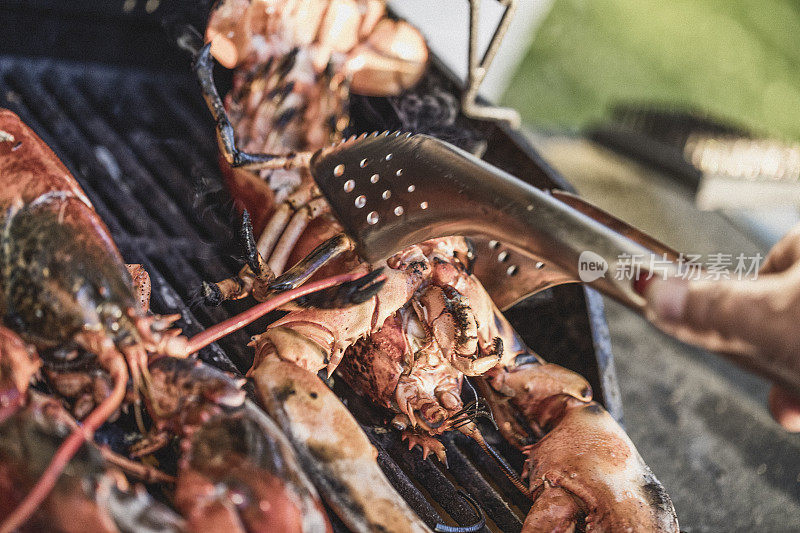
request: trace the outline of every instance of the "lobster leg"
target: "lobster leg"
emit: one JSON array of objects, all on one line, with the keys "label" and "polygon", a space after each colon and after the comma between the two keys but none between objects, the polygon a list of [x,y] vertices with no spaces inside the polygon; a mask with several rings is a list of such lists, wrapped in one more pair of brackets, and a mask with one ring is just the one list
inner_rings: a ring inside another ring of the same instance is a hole
[{"label": "lobster leg", "polygon": [[307,256],[295,265],[272,281],[269,286],[272,291],[279,292],[295,288],[305,282],[321,268],[329,262],[345,253],[353,250],[353,243],[345,234],[338,234],[319,245]]},{"label": "lobster leg", "polygon": [[308,186],[302,186],[297,190],[293,192],[279,205],[262,232],[257,244],[258,251],[265,257],[270,258],[279,240],[294,217],[299,210],[313,201],[321,197],[318,189],[313,185]]},{"label": "lobster leg", "polygon": [[265,282],[274,277],[274,273],[265,260],[258,248],[254,237],[253,230],[248,211],[244,210],[242,214],[242,222],[241,235],[245,248],[245,257],[247,265],[257,280],[261,282]]},{"label": "lobster leg", "polygon": [[211,42],[203,47],[195,60],[194,69],[200,83],[202,94],[215,121],[220,149],[227,162],[234,168],[241,168],[249,170],[270,169],[287,169],[308,167],[311,156],[310,152],[293,153],[285,155],[263,154],[252,154],[241,151],[236,147],[234,130],[225,110],[223,103],[215,86],[213,78],[213,58],[210,52]]},{"label": "lobster leg", "polygon": [[223,301],[241,299],[247,297],[253,290],[254,286],[263,286],[275,277],[273,272],[265,261],[256,244],[248,211],[244,210],[242,214],[242,225],[240,231],[240,237],[243,244],[245,265],[236,276],[214,283],[204,281],[201,288],[201,292],[207,304],[217,306]]},{"label": "lobster leg", "polygon": [[309,222],[330,210],[325,198],[317,197],[302,207],[295,213],[275,246],[269,260],[269,265],[272,270],[279,273],[282,272],[293,249],[302,234],[308,226]]},{"label": "lobster leg", "polygon": [[497,337],[490,350],[486,355],[469,357],[456,354],[451,361],[452,365],[467,376],[475,376],[482,375],[500,362],[503,352],[503,346],[502,341]]},{"label": "lobster leg", "polygon": [[487,349],[482,350],[477,321],[469,300],[451,285],[447,284],[442,287],[431,287],[420,296],[420,301],[414,303],[414,308],[421,320],[427,320],[432,334],[452,366],[468,376],[482,375],[500,362],[503,352],[503,343],[500,337],[493,338]]},{"label": "lobster leg", "polygon": [[175,484],[175,477],[166,474],[154,467],[149,465],[133,461],[114,452],[110,448],[103,446],[99,450],[103,457],[108,463],[117,467],[126,473],[141,480],[146,483],[162,483]]},{"label": "lobster leg", "polygon": [[236,276],[215,283],[203,281],[201,288],[201,293],[207,304],[217,306],[226,300],[233,300],[245,298],[253,291],[254,286],[262,286],[270,281],[275,276],[257,248],[248,211],[244,210],[242,214],[242,225],[240,231],[240,237],[243,244],[245,265]]},{"label": "lobster leg", "polygon": [[228,278],[218,282],[211,282],[203,281],[200,289],[200,293],[206,305],[219,306],[223,301],[243,299],[249,295],[252,289],[252,277],[247,275],[250,271],[249,266],[245,265],[238,275]]},{"label": "lobster leg", "polygon": [[[276,294],[299,287],[324,266],[341,255],[352,250],[354,243],[343,234],[339,234],[317,246],[311,253],[279,277],[273,279],[272,271],[265,263],[258,250],[247,246],[250,259],[239,275],[216,283],[203,282],[202,293],[207,303],[211,305],[218,305],[223,301],[229,299],[240,299],[251,294],[259,301],[266,301]],[[255,267],[259,268],[259,274],[253,275]],[[270,275],[264,276],[265,269]],[[252,237],[252,228],[248,233]]]}]

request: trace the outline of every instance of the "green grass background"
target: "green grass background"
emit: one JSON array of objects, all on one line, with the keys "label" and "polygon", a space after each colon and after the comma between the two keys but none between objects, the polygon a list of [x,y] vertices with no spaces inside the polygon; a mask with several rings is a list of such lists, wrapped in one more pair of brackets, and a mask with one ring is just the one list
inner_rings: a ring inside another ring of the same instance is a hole
[{"label": "green grass background", "polygon": [[504,103],[519,109],[527,123],[544,128],[578,128],[603,120],[614,103],[625,101],[647,102],[691,106],[769,134],[792,140],[800,140],[800,1],[794,0],[556,0],[504,97]]}]

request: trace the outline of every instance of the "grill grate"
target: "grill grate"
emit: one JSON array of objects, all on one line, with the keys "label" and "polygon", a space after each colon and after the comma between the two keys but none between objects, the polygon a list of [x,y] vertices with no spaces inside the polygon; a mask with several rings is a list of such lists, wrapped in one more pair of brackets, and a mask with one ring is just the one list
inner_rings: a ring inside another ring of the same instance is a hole
[{"label": "grill grate", "polygon": [[[247,302],[227,302],[220,308],[186,306],[200,280],[224,278],[239,267],[232,251],[223,252],[221,243],[234,241],[231,230],[236,224],[226,194],[218,189],[215,202],[202,202],[194,183],[220,185],[213,128],[187,66],[185,73],[62,60],[0,56],[0,105],[12,109],[48,143],[77,178],[110,229],[126,261],[142,263],[153,278],[152,308],[158,313],[181,313],[180,325],[189,336],[249,306]],[[519,531],[529,504],[478,446],[459,433],[444,437],[451,468],[445,469],[433,459],[422,461],[420,450],[409,451],[396,432],[386,430],[387,414],[368,404],[337,382],[336,390],[352,410],[379,451],[378,462],[394,486],[428,524],[455,521],[468,526],[475,514],[456,491],[464,488],[487,513],[487,530]],[[508,315],[532,347],[547,358],[583,373],[592,383],[599,397],[618,417],[616,386],[598,296],[567,286],[536,297],[513,309]],[[200,358],[225,370],[239,372],[248,368],[253,356],[246,346],[249,336],[264,329],[264,319],[202,351]],[[487,438],[515,468],[521,468],[522,456],[487,425],[480,426]],[[508,146],[493,148],[490,141],[490,153],[502,153]],[[335,529],[345,531],[343,524],[336,522]]]}]

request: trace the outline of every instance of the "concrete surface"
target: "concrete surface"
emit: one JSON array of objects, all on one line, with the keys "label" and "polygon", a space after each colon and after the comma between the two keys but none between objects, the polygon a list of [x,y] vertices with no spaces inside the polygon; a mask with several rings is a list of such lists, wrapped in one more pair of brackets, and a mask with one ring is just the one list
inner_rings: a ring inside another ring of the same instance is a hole
[{"label": "concrete surface", "polygon": [[[636,446],[673,498],[683,532],[800,532],[800,435],[788,434],[772,421],[765,407],[768,384],[713,355],[666,337],[631,311],[607,299],[607,315],[622,395],[627,429]],[[697,212],[685,190],[659,175],[581,139],[551,137],[533,139],[545,157],[590,200],[676,248],[691,253],[753,253],[766,251],[717,214]]]}]

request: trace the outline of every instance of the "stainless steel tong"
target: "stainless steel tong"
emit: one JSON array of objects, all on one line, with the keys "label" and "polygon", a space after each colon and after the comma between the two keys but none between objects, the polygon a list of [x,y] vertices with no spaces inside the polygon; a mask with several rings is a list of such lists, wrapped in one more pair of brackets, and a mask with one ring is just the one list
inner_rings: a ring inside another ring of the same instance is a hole
[{"label": "stainless steel tong", "polygon": [[[354,240],[361,256],[372,262],[384,259],[406,247],[428,239],[454,235],[469,236],[476,245],[474,271],[501,310],[528,296],[553,285],[581,281],[639,311],[645,312],[645,298],[636,290],[637,272],[627,272],[636,256],[645,268],[638,272],[638,281],[656,272],[647,273],[648,257],[658,258],[659,276],[680,274],[679,255],[668,247],[574,195],[558,191],[544,192],[456,147],[428,136],[385,132],[360,136],[316,152],[310,159],[311,172],[349,236]],[[761,355],[734,342],[720,341],[710,332],[715,341],[704,344],[717,347],[720,353],[800,395],[800,370],[794,362]],[[698,337],[674,332],[689,342],[702,342]]]},{"label": "stainless steel tong", "polygon": [[659,264],[669,273],[677,273],[676,253],[630,226],[568,193],[542,191],[452,145],[428,136],[397,133],[375,133],[348,140],[317,152],[309,162],[313,176],[363,257],[373,262],[386,258],[408,246],[428,239],[453,235],[468,235],[476,246],[474,271],[501,310],[536,292],[558,284],[582,281],[636,309],[643,309],[644,299],[634,290],[632,277],[614,275],[633,257],[647,257],[654,253],[667,261]]}]

